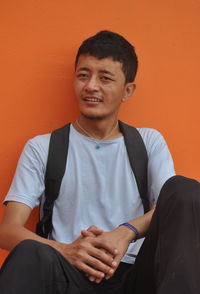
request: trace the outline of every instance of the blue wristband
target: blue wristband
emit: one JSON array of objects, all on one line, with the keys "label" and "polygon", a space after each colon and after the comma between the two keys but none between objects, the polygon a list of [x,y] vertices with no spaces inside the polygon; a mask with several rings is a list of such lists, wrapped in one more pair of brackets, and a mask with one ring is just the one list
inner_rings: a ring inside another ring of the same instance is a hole
[{"label": "blue wristband", "polygon": [[137,229],[135,229],[137,228],[132,225],[128,223],[123,223],[118,226],[125,226],[132,230],[135,234],[135,237],[133,241],[131,242],[135,242],[139,237],[139,233]]}]

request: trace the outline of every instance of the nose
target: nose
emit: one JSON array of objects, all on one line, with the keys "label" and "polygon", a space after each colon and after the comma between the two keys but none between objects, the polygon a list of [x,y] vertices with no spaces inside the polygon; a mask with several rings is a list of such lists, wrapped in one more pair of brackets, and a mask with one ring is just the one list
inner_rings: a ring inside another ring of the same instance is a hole
[{"label": "nose", "polygon": [[93,76],[91,77],[87,80],[87,81],[85,85],[85,90],[88,91],[98,91],[99,89],[99,85],[97,77]]}]

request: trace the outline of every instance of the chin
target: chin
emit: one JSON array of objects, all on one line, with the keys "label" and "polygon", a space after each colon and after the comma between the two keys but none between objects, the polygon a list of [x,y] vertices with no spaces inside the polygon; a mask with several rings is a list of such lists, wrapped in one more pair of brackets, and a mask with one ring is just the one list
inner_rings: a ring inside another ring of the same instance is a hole
[{"label": "chin", "polygon": [[86,114],[81,112],[82,115],[86,118],[92,120],[100,120],[104,119],[105,116],[101,115],[90,114]]}]

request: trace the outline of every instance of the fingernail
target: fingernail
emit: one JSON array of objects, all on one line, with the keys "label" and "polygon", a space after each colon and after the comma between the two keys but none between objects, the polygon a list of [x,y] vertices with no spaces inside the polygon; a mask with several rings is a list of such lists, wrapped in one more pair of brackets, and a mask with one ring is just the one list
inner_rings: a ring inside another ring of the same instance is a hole
[{"label": "fingernail", "polygon": [[111,268],[109,271],[109,274],[113,274],[114,272],[113,268],[112,270]]},{"label": "fingernail", "polygon": [[89,279],[92,283],[95,279],[94,277],[89,277]]},{"label": "fingernail", "polygon": [[117,254],[118,252],[118,250],[116,248],[114,251],[114,254]]},{"label": "fingernail", "polygon": [[113,265],[115,267],[117,264],[117,262],[113,261],[112,263],[112,267]]}]

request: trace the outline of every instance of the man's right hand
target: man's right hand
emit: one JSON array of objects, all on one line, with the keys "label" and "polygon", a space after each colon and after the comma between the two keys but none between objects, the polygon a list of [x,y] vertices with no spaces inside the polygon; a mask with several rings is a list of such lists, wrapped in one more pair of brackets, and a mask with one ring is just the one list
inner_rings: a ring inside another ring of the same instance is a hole
[{"label": "man's right hand", "polygon": [[[117,255],[117,250],[109,244],[104,243],[99,239],[91,235],[85,237],[81,236],[72,243],[70,244],[66,244],[55,242],[53,246],[58,251],[74,266],[85,273],[86,275],[93,276],[96,280],[101,279],[106,275],[104,274],[112,275],[114,271],[115,266],[115,262],[113,262],[113,257]],[[105,251],[101,249],[104,247]]]}]

